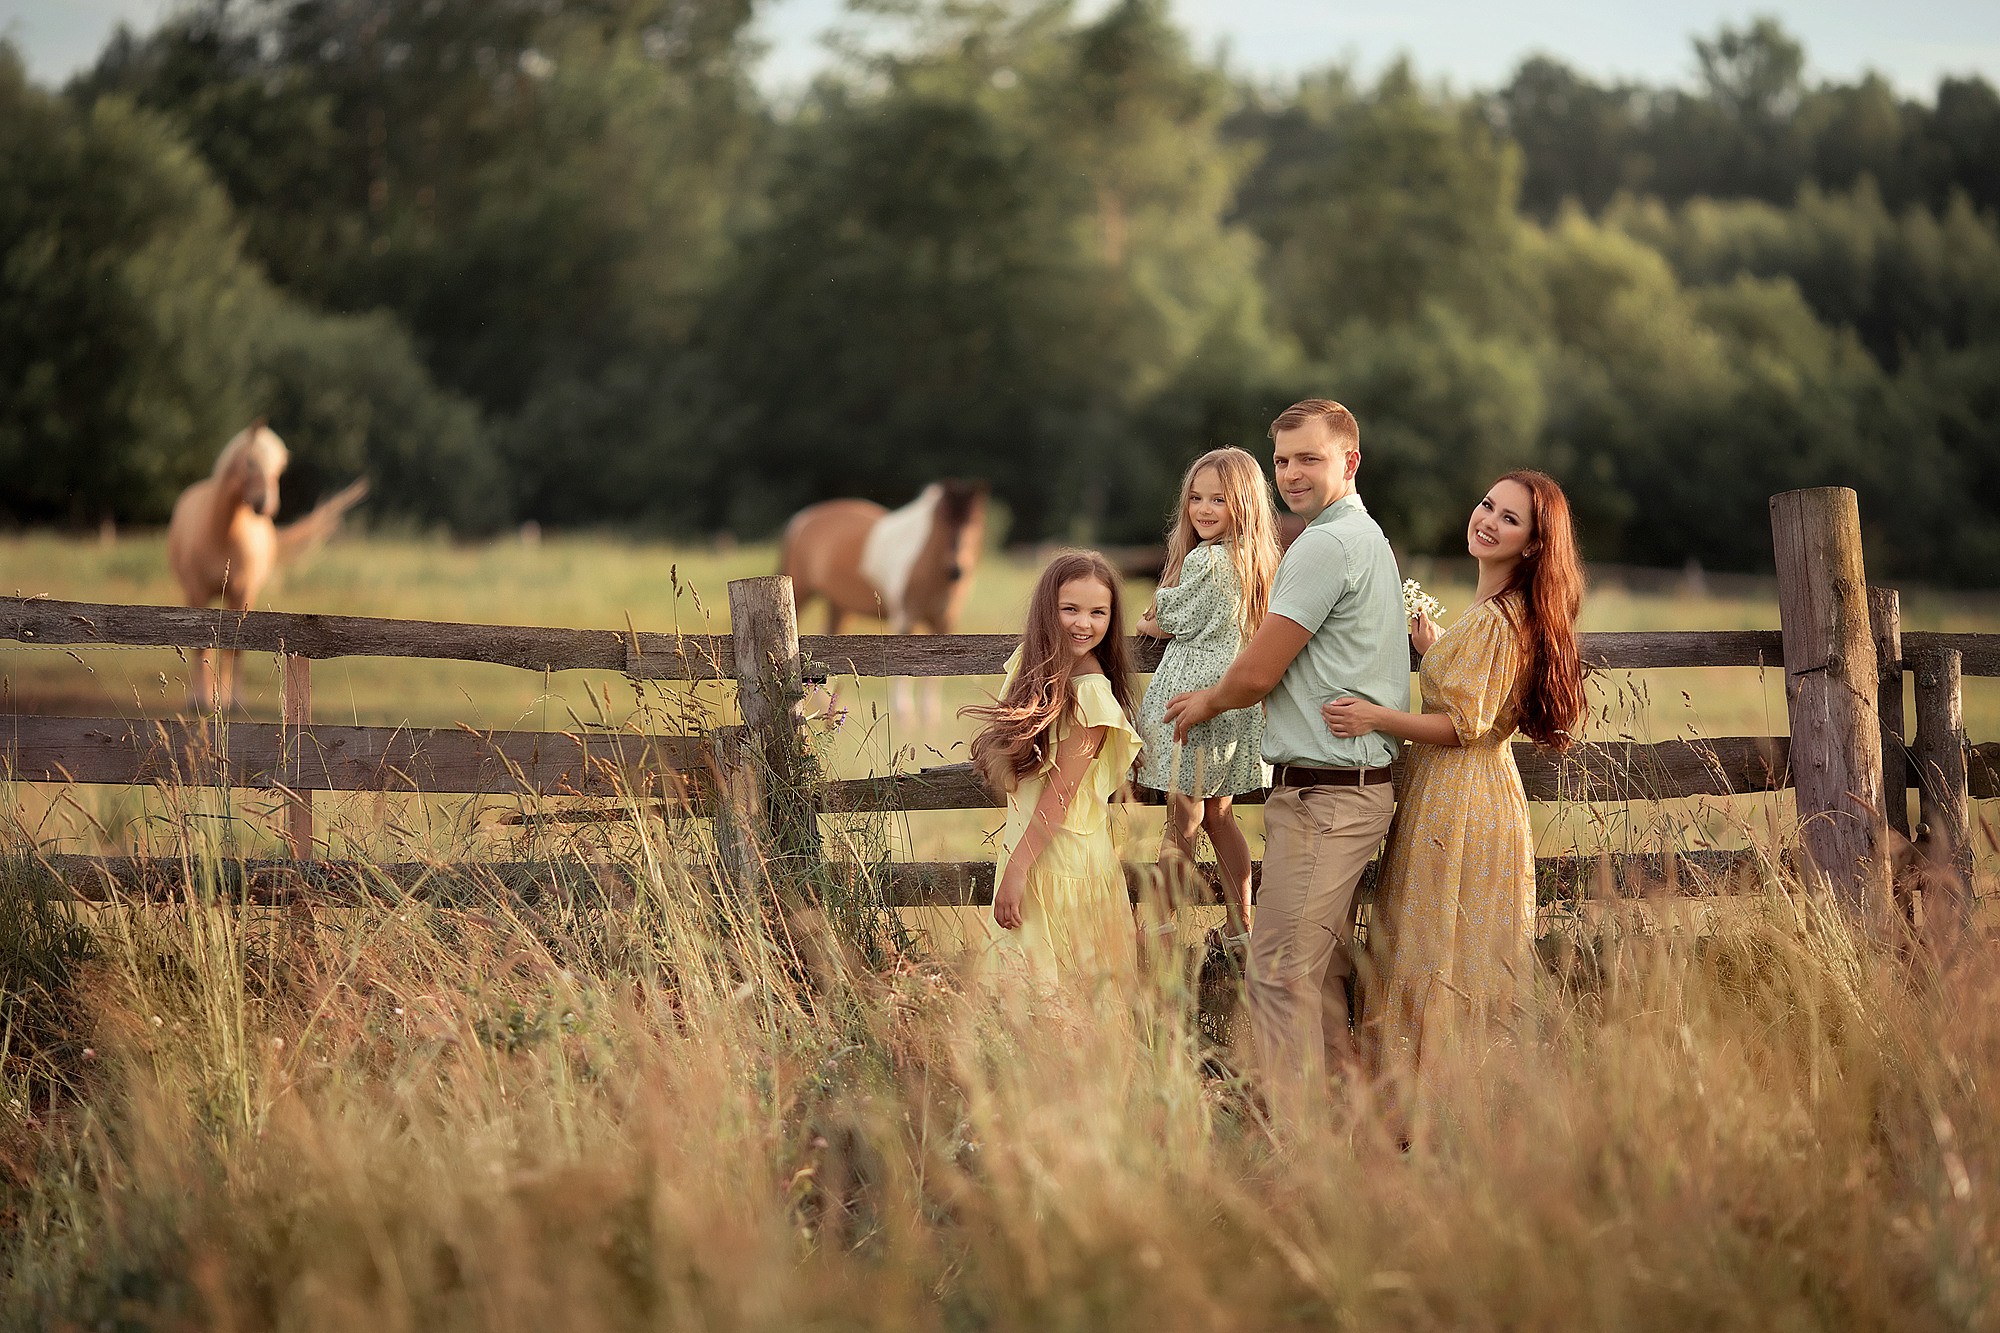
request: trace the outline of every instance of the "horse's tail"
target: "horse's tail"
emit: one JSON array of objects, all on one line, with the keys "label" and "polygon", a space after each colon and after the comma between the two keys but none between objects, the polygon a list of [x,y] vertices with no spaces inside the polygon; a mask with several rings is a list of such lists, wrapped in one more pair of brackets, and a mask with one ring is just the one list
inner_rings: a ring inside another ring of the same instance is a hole
[{"label": "horse's tail", "polygon": [[301,518],[278,530],[278,559],[281,564],[291,563],[313,550],[331,536],[339,526],[345,513],[366,497],[369,482],[363,477],[323,501]]}]

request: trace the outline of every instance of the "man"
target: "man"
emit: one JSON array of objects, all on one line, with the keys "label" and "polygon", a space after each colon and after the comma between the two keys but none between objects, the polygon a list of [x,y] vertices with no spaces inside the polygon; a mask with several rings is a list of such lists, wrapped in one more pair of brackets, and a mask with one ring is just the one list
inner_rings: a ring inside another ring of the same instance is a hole
[{"label": "man", "polygon": [[1388,830],[1395,800],[1389,774],[1398,743],[1378,731],[1347,739],[1332,736],[1318,711],[1323,701],[1356,696],[1402,712],[1409,708],[1410,650],[1399,573],[1390,545],[1355,491],[1360,452],[1358,425],[1344,405],[1312,398],[1286,409],[1271,426],[1276,486],[1289,510],[1310,521],[1281,561],[1264,622],[1215,687],[1176,696],[1165,709],[1177,736],[1225,711],[1266,703],[1265,759],[1274,765],[1273,788],[1265,806],[1266,852],[1250,953],[1247,996],[1262,1069],[1276,1111],[1292,1120],[1305,1110],[1300,1094],[1323,1087],[1326,1069],[1350,1066],[1355,1057],[1347,999],[1354,896],[1360,877]]}]

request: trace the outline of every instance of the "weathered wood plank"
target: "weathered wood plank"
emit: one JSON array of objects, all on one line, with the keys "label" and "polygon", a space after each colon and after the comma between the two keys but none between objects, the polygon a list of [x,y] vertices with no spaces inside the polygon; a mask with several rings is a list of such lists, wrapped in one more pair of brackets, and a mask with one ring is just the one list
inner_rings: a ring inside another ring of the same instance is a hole
[{"label": "weathered wood plank", "polygon": [[1890,844],[1883,790],[1882,735],[1876,708],[1878,674],[1869,616],[1856,492],[1844,487],[1813,487],[1772,496],[1770,508],[1801,840],[1836,898],[1861,924],[1887,923],[1892,902]]},{"label": "weathered wood plank", "polygon": [[1599,669],[1657,669],[1725,667],[1778,667],[1782,662],[1782,639],[1778,630],[1744,630],[1740,631],[1639,631],[1586,633],[1581,636],[1580,653],[1585,665]]},{"label": "weathered wood plank", "polygon": [[1962,931],[1969,925],[1973,903],[1972,889],[1973,855],[1970,826],[1968,760],[1961,697],[1961,655],[1954,649],[1927,649],[1911,658],[1915,678],[1916,734],[1911,753],[1919,787],[1919,811],[1924,830],[1923,847],[1935,872],[1927,883],[1924,914],[1927,926],[1950,932]]},{"label": "weathered wood plank", "polygon": [[287,766],[286,729],[276,724],[161,721],[12,715],[0,719],[0,770],[16,780],[120,784],[191,783],[302,790],[612,795],[629,790],[656,791],[705,770],[705,749],[698,739],[603,733],[560,733],[310,725],[291,729],[298,749],[295,770]]},{"label": "weathered wood plank", "polygon": [[[791,578],[777,575],[731,581],[728,585],[737,675],[737,699],[761,791],[757,810],[743,813],[754,819],[751,841],[761,855],[755,872],[768,883],[782,885],[821,860],[820,838],[815,813],[815,790],[820,774],[817,758],[811,751],[801,711],[804,690]],[[743,863],[739,881],[749,873],[748,863]]]},{"label": "weathered wood plank", "polygon": [[[627,871],[615,865],[590,866],[577,862],[372,863],[341,860],[306,862],[272,859],[187,862],[180,859],[53,855],[4,863],[10,878],[38,880],[58,897],[90,903],[210,900],[258,905],[314,904],[332,907],[412,901],[440,907],[474,908],[504,900],[533,908],[560,903],[615,906],[631,901],[635,888]],[[1754,852],[1703,850],[1671,854],[1651,853],[1538,858],[1538,899],[1545,903],[1605,895],[1628,897],[1670,892],[1691,896],[1726,891],[1761,876],[1764,860]],[[887,900],[897,907],[985,907],[991,905],[994,880],[991,860],[952,862],[908,862],[854,868],[858,874],[880,875]],[[1153,868],[1149,863],[1125,863],[1128,892],[1136,903]],[[1378,863],[1370,863],[1358,892],[1364,901],[1372,896]],[[1202,864],[1213,897],[1216,882],[1214,865]],[[1253,885],[1261,879],[1261,862],[1253,864]],[[704,871],[692,877],[697,884],[708,884]]]},{"label": "weathered wood plank", "polygon": [[2000,742],[1988,742],[1969,746],[1967,753],[1968,796],[1973,799],[2000,799]]},{"label": "weathered wood plank", "polygon": [[1870,587],[1866,592],[1877,667],[1877,711],[1881,734],[1884,804],[1889,827],[1905,839],[1911,834],[1908,817],[1908,746],[1905,739],[1905,714],[1903,694],[1903,659],[1899,592],[1894,588]]},{"label": "weathered wood plank", "polygon": [[312,860],[314,853],[313,837],[314,825],[312,792],[299,782],[296,761],[300,753],[299,741],[312,719],[311,660],[287,653],[282,659],[281,684],[282,692],[281,711],[284,730],[282,742],[287,764],[284,780],[289,789],[286,836],[291,855],[298,860]]},{"label": "weathered wood plank", "polygon": [[[352,656],[416,657],[484,662],[536,670],[598,669],[622,672],[626,665],[629,635],[622,631],[422,621],[296,613],[66,602],[47,599],[0,597],[0,637],[26,643],[64,645],[146,645],[190,649],[217,648],[288,653],[318,659]],[[639,635],[641,647],[663,658],[673,652],[675,635]]]},{"label": "weathered wood plank", "polygon": [[[1513,751],[1530,801],[1600,801],[1647,800],[1784,790],[1790,783],[1786,738],[1727,737],[1693,742],[1677,740],[1653,744],[1619,742],[1584,744],[1559,757],[1517,741]],[[969,764],[952,764],[909,773],[828,782],[823,809],[832,812],[993,808],[1005,804],[986,789]],[[1238,804],[1261,802],[1262,793],[1237,797]]]},{"label": "weathered wood plank", "polygon": [[1920,652],[1950,650],[1961,653],[1961,677],[2000,677],[2000,634],[1946,633],[1923,631],[1906,631],[1901,635],[1905,662],[1913,661]]},{"label": "weathered wood plank", "polygon": [[[318,659],[352,656],[410,657],[483,662],[535,670],[616,670],[641,679],[722,680],[734,678],[732,636],[604,629],[492,625],[278,612],[124,605],[0,597],[0,639],[40,645],[221,648],[288,653]],[[802,636],[799,643],[810,675],[913,676],[999,675],[1018,640],[1014,635]],[[1589,665],[1611,669],[1752,666],[1780,661],[1777,631],[1641,631],[1583,635],[1582,653]],[[1967,675],[2000,674],[2000,635],[1909,636],[1913,642],[1933,637],[1963,651]],[[1151,671],[1158,663],[1161,643],[1135,636],[1132,646],[1139,671]]]},{"label": "weathered wood plank", "polygon": [[1,862],[15,882],[38,881],[64,899],[97,904],[125,901],[164,903],[204,900],[275,906],[306,902],[330,908],[413,901],[444,907],[474,908],[502,901],[532,908],[575,901],[611,906],[632,899],[632,886],[617,866],[594,867],[576,861],[371,863],[346,860],[301,861],[263,858],[190,862],[174,857],[138,858],[62,854]]},{"label": "weathered wood plank", "polygon": [[[998,675],[1019,641],[1015,635],[964,635],[930,636],[849,635],[845,636],[803,636],[799,642],[816,678],[832,675],[882,676]],[[1582,636],[1581,653],[1586,664],[1599,669],[1640,669],[1780,665],[1783,644],[1777,630],[1743,631],[1648,631],[1595,633]],[[1135,669],[1143,673],[1156,669],[1163,650],[1162,641],[1134,635],[1131,642]],[[1412,669],[1419,663],[1413,652]]]}]

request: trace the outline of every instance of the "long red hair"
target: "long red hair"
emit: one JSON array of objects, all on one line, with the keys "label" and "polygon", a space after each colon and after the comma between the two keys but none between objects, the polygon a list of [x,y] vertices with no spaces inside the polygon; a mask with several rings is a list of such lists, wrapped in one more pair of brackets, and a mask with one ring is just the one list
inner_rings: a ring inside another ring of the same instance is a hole
[{"label": "long red hair", "polygon": [[1046,766],[1053,756],[1053,735],[1057,722],[1074,711],[1073,659],[1059,620],[1061,587],[1080,578],[1100,582],[1110,593],[1110,623],[1103,639],[1092,651],[1115,696],[1128,715],[1133,711],[1133,685],[1129,645],[1123,630],[1120,583],[1113,567],[1094,550],[1058,554],[1044,569],[1031,598],[1022,637],[1020,666],[1000,698],[992,704],[964,707],[959,713],[984,722],[970,747],[973,764],[995,789],[1010,790]]},{"label": "long red hair", "polygon": [[1522,485],[1530,493],[1533,529],[1521,559],[1495,599],[1514,626],[1524,649],[1518,711],[1520,731],[1538,746],[1560,751],[1572,745],[1586,709],[1582,666],[1575,626],[1585,585],[1582,565],[1567,497],[1554,479],[1536,470],[1518,470],[1499,478]]}]

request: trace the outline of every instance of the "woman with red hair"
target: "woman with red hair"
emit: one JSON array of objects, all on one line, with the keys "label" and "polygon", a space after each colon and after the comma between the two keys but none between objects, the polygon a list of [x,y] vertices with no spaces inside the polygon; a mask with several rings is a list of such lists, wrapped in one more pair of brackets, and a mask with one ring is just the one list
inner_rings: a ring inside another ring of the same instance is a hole
[{"label": "woman with red hair", "polygon": [[1378,730],[1413,743],[1398,787],[1399,805],[1382,863],[1370,936],[1364,1025],[1379,1073],[1425,1075],[1453,1048],[1473,1057],[1515,1024],[1517,988],[1529,974],[1535,905],[1533,846],[1526,798],[1509,742],[1517,729],[1540,747],[1566,749],[1585,714],[1585,702],[1575,625],[1584,582],[1569,507],[1559,485],[1539,471],[1516,471],[1499,479],[1476,505],[1467,527],[1467,547],[1480,569],[1474,603],[1445,631],[1422,615],[1412,624],[1411,641],[1421,655],[1422,713],[1397,712],[1357,699],[1332,700],[1321,711],[1334,735],[1347,736]]}]

